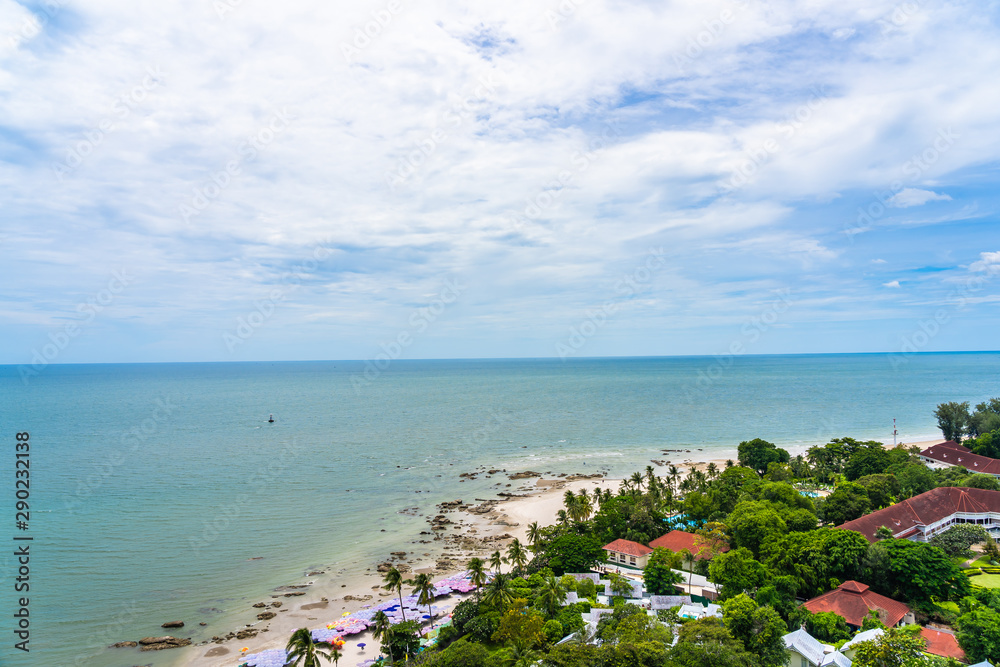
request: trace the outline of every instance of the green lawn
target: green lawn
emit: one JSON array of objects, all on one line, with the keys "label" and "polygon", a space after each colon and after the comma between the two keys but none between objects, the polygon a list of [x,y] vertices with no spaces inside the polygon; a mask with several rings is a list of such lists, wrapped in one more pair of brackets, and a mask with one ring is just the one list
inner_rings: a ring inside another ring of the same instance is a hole
[{"label": "green lawn", "polygon": [[1000,575],[996,574],[980,574],[982,575],[974,576],[969,578],[970,582],[975,586],[979,586],[987,588],[1000,588]]}]

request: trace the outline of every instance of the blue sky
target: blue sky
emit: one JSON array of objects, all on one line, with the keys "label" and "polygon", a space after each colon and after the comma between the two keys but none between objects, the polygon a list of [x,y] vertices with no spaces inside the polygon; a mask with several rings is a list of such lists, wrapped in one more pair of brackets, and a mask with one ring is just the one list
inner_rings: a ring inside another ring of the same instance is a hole
[{"label": "blue sky", "polygon": [[996,230],[1000,160],[1000,37],[997,2],[839,1],[550,2],[453,3],[206,0],[135,4],[117,0],[22,3],[0,0],[0,363],[327,359],[722,354],[996,350],[1000,296],[1000,237]]}]

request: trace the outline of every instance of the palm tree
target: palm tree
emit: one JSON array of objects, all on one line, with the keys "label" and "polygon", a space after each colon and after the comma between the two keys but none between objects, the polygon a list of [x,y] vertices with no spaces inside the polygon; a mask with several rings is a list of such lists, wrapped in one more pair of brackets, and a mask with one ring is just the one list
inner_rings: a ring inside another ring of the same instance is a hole
[{"label": "palm tree", "polygon": [[560,509],[557,513],[557,518],[558,522],[562,525],[567,525],[569,522],[569,516],[565,509]]},{"label": "palm tree", "polygon": [[675,490],[679,476],[679,471],[675,465],[671,464],[668,469],[668,476],[670,483],[671,489]]},{"label": "palm tree", "polygon": [[507,561],[511,564],[515,571],[519,571],[525,567],[528,561],[526,552],[519,540],[515,538],[508,547],[507,554]]},{"label": "palm tree", "polygon": [[394,658],[391,649],[391,645],[388,641],[390,637],[392,625],[390,620],[386,614],[380,610],[373,617],[372,636],[377,641],[385,640],[390,659],[390,663],[394,662]]},{"label": "palm tree", "polygon": [[[294,632],[286,646],[288,665],[295,667],[301,662],[303,667],[320,667],[320,657],[329,661],[334,659],[332,655],[319,650],[319,646],[327,646],[326,644],[314,642],[310,631],[306,628],[301,628]],[[338,652],[336,659],[340,659]]]},{"label": "palm tree", "polygon": [[509,589],[510,585],[510,575],[506,575],[498,572],[494,578],[487,584],[483,601],[487,605],[497,608],[504,608],[510,604],[513,599],[513,597]]},{"label": "palm tree", "polygon": [[428,607],[428,616],[432,617],[431,603],[434,599],[434,586],[429,575],[425,573],[419,573],[411,583],[415,588],[413,594],[418,596],[417,604],[426,604]]},{"label": "palm tree", "polygon": [[717,466],[714,462],[710,462],[707,467],[707,472],[709,479],[715,479],[718,474],[718,470]]},{"label": "palm tree", "polygon": [[397,568],[391,567],[385,575],[383,579],[385,584],[382,588],[386,590],[397,592],[400,600],[400,608],[403,620],[405,623],[405,611],[402,602],[402,592],[403,586],[406,582]]},{"label": "palm tree", "polygon": [[549,616],[554,616],[566,598],[566,591],[555,576],[550,575],[544,578],[537,599],[539,604],[545,609]]},{"label": "palm tree", "polygon": [[589,519],[593,512],[593,505],[590,497],[587,493],[586,489],[582,489],[578,492],[577,501],[579,515],[582,521],[585,521]]},{"label": "palm tree", "polygon": [[481,558],[475,557],[469,561],[467,566],[470,574],[470,580],[472,584],[476,586],[476,596],[477,602],[479,601],[482,587],[486,582],[486,576],[485,563]]},{"label": "palm tree", "polygon": [[496,574],[500,574],[502,563],[503,565],[504,560],[499,550],[497,550],[491,555],[490,560],[490,564]]},{"label": "palm tree", "polygon": [[503,661],[503,667],[527,667],[536,664],[538,655],[537,652],[521,643],[514,643],[509,649]]},{"label": "palm tree", "polygon": [[527,537],[529,543],[529,547],[533,553],[537,552],[542,536],[541,528],[536,520],[528,526]]},{"label": "palm tree", "polygon": [[641,492],[642,488],[643,479],[639,472],[634,472],[631,477],[630,480],[636,492]]}]

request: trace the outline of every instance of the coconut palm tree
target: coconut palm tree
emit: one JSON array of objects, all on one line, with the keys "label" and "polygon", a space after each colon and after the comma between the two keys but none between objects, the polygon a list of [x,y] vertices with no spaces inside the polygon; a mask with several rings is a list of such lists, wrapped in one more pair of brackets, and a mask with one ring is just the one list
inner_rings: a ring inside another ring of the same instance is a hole
[{"label": "coconut palm tree", "polygon": [[537,552],[541,540],[542,534],[541,528],[536,520],[528,526],[527,537],[529,543],[529,547],[533,553]]},{"label": "coconut palm tree", "polygon": [[[320,659],[322,658],[328,661],[334,660],[333,655],[321,651],[319,647],[327,647],[327,644],[314,642],[310,630],[302,627],[294,632],[286,646],[288,665],[296,667],[301,663],[302,667],[320,667]],[[339,652],[335,658],[339,660]]]},{"label": "coconut palm tree", "polygon": [[389,618],[384,612],[380,610],[373,616],[372,637],[377,641],[385,640],[390,659],[390,663],[394,662],[394,658],[391,649],[391,645],[388,641],[391,632],[392,624]]},{"label": "coconut palm tree", "polygon": [[382,588],[386,590],[397,592],[400,600],[400,608],[403,620],[405,623],[405,610],[402,603],[402,592],[403,586],[406,582],[399,570],[395,567],[391,567],[386,573],[383,578],[385,584]]},{"label": "coconut palm tree", "polygon": [[593,505],[591,501],[591,498],[587,493],[586,489],[582,489],[578,492],[577,499],[578,511],[581,521],[585,521],[589,519],[593,512]]},{"label": "coconut palm tree", "polygon": [[525,567],[528,561],[526,552],[519,540],[515,538],[508,547],[507,554],[507,561],[511,564],[515,571],[520,571]]},{"label": "coconut palm tree", "polygon": [[719,472],[717,466],[714,462],[710,462],[707,467],[707,472],[709,479],[714,480],[717,476]]},{"label": "coconut palm tree", "polygon": [[433,584],[429,575],[425,573],[419,573],[411,582],[414,587],[413,594],[418,596],[417,604],[426,604],[428,607],[428,615],[432,617],[431,603],[434,599],[434,593],[435,589]]},{"label": "coconut palm tree", "polygon": [[482,586],[486,583],[487,578],[485,568],[486,564],[481,558],[475,557],[470,559],[467,566],[470,574],[470,580],[472,584],[476,586],[476,598],[478,603],[480,598]]},{"label": "coconut palm tree", "polygon": [[637,493],[642,491],[643,479],[640,473],[636,472],[631,475],[630,480],[634,489]]},{"label": "coconut palm tree", "polygon": [[566,591],[555,576],[550,575],[544,578],[538,594],[537,600],[539,604],[546,612],[550,616],[555,616],[559,608],[566,599]]},{"label": "coconut palm tree", "polygon": [[510,575],[506,575],[498,572],[494,578],[487,584],[483,600],[484,603],[492,607],[499,608],[504,608],[510,604],[513,599],[510,589]]},{"label": "coconut palm tree", "polygon": [[679,476],[679,471],[675,465],[671,464],[668,469],[668,477],[670,484],[671,490],[676,491],[676,487]]},{"label": "coconut palm tree", "polygon": [[562,525],[568,525],[570,518],[566,510],[560,509],[557,513],[557,518],[558,522]]},{"label": "coconut palm tree", "polygon": [[490,564],[496,574],[500,573],[502,564],[505,562],[499,550],[497,550],[491,555],[490,560]]}]

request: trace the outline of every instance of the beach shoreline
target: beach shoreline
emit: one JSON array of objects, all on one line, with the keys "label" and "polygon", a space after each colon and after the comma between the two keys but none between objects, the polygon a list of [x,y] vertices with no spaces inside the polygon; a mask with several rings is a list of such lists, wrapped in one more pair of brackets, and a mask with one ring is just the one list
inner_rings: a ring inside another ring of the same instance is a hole
[{"label": "beach shoreline", "polygon": [[[520,484],[492,499],[477,498],[475,502],[447,501],[439,504],[430,530],[422,534],[435,536],[428,544],[402,543],[383,560],[364,571],[328,573],[305,584],[292,584],[259,599],[267,606],[248,609],[248,622],[242,630],[257,630],[256,636],[244,638],[225,638],[219,642],[204,642],[180,649],[179,664],[189,667],[235,667],[242,656],[283,647],[293,632],[300,627],[318,628],[347,614],[396,596],[381,588],[383,575],[376,565],[392,564],[400,568],[407,579],[422,571],[437,580],[463,572],[469,559],[476,556],[486,558],[495,550],[502,551],[515,538],[526,544],[528,528],[533,521],[543,526],[555,524],[566,491],[617,490],[622,482],[620,478],[606,478],[600,473],[548,477],[529,471],[507,475]],[[355,666],[378,655],[378,644],[366,632],[346,641],[339,664]],[[710,462],[724,470],[727,458],[700,459],[686,458],[681,461],[653,460],[651,464],[660,476],[672,464],[683,474],[693,468],[704,470]],[[466,595],[455,593],[445,598],[439,598],[434,605],[438,612],[435,622],[440,623]],[[937,439],[898,444],[923,448],[941,441]],[[265,621],[256,620],[254,612],[274,612],[274,617]],[[791,456],[805,453],[809,446],[789,448]],[[694,450],[668,450],[673,454],[694,454]],[[367,644],[363,650],[358,647],[359,642]]]}]

